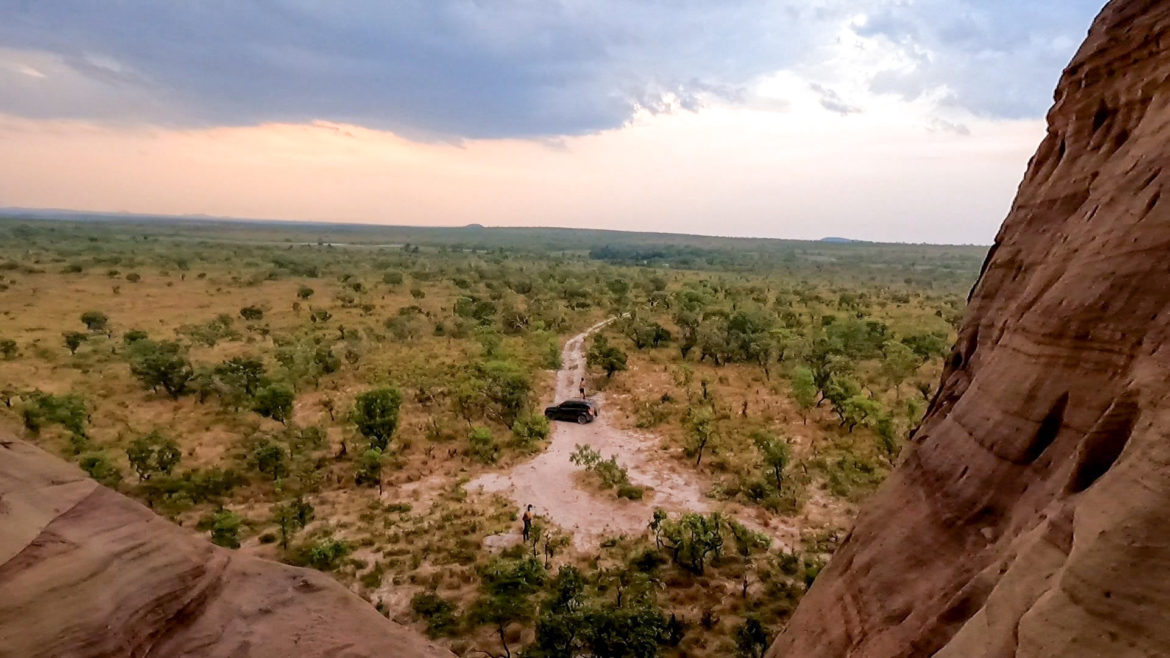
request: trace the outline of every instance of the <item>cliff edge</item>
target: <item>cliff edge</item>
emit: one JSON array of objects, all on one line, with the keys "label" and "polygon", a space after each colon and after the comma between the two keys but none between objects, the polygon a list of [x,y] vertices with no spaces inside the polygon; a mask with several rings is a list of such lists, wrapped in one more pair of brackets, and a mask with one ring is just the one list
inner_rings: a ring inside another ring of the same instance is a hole
[{"label": "cliff edge", "polygon": [[1105,7],[1059,83],[1046,137],[1032,161],[975,289],[938,393],[895,472],[863,512],[851,533],[767,655],[771,657],[935,657],[1170,656],[1170,525],[1165,520],[1170,501],[1170,198],[1160,198],[1170,164],[1170,1],[1114,0]]},{"label": "cliff edge", "polygon": [[0,657],[225,657],[281,658],[393,656],[397,658],[436,658],[453,655],[381,616],[373,608],[324,574],[265,561],[217,547],[157,516],[143,506],[85,477],[77,468],[19,440],[1,440],[0,445],[0,621]]}]

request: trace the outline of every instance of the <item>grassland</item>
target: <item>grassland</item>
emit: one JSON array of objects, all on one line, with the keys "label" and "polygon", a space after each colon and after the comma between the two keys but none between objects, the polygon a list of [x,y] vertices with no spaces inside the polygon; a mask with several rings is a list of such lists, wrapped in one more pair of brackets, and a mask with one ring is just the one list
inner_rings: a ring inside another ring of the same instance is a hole
[{"label": "grassland", "polygon": [[[440,229],[112,219],[68,221],[0,219],[0,423],[185,526],[239,550],[328,571],[385,613],[433,635],[462,655],[525,648],[526,655],[752,655],[781,625],[848,525],[854,509],[881,482],[926,405],[984,253],[981,248],[788,242],[550,229]],[[647,517],[645,533],[607,539],[591,550],[574,550],[555,518],[539,518],[533,543],[516,538],[519,510],[503,497],[469,492],[463,484],[480,474],[503,471],[543,450],[549,430],[542,417],[564,339],[611,316],[618,319],[589,341],[589,388],[602,391],[618,425],[655,443],[664,463],[701,485],[715,512]]]}]

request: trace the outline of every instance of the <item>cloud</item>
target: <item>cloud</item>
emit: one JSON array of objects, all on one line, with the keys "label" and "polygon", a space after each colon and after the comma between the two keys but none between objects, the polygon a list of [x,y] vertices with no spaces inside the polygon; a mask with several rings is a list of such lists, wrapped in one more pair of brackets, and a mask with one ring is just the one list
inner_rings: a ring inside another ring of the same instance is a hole
[{"label": "cloud", "polygon": [[[0,0],[0,112],[34,118],[64,118],[195,127],[323,120],[392,131],[418,139],[549,137],[591,134],[623,126],[639,113],[693,112],[713,103],[751,103],[756,82],[781,70],[812,71],[808,79],[828,91],[820,102],[827,111],[845,113],[861,110],[853,86],[842,82],[863,70],[868,91],[913,99],[947,90],[946,103],[990,117],[1040,116],[1048,103],[1056,72],[1067,60],[1099,2],[1087,0],[1041,0],[1021,6],[1007,0],[729,0],[715,3],[698,0],[557,0],[399,0],[231,2],[126,0],[118,2]],[[899,59],[895,68],[824,67],[864,41]]]},{"label": "cloud", "polygon": [[1034,0],[1026,3],[1015,0],[932,0],[922,2],[892,3],[873,12],[854,30],[862,37],[881,42],[902,54],[909,66],[877,72],[872,79],[871,89],[878,93],[893,93],[908,99],[942,91],[946,103],[980,116],[1000,118],[1030,118],[1042,116],[1051,103],[1058,75],[1084,37],[1092,18],[1103,3],[1099,0]]},{"label": "cloud", "polygon": [[831,112],[842,115],[847,115],[861,112],[861,108],[846,103],[836,91],[816,83],[810,83],[810,88],[819,95],[819,102],[821,106]]}]

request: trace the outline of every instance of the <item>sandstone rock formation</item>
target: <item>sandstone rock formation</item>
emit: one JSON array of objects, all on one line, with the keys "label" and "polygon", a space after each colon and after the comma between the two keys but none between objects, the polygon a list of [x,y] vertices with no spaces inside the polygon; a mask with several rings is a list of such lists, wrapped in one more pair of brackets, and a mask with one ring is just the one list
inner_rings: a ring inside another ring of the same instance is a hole
[{"label": "sandstone rock formation", "polygon": [[1170,199],[1160,199],[1170,166],[1170,2],[1163,0],[1115,0],[1106,6],[1060,81],[1046,136],[1028,169],[1017,198],[989,256],[937,394],[898,469],[873,500],[768,655],[774,657],[838,657],[937,656],[946,658],[1170,655],[1170,323]]},{"label": "sandstone rock formation", "polygon": [[120,494],[96,484],[77,469],[21,441],[0,441],[0,658],[67,657],[256,657],[297,658],[310,656],[427,658],[453,655],[390,621],[324,574],[264,561],[211,545]]}]

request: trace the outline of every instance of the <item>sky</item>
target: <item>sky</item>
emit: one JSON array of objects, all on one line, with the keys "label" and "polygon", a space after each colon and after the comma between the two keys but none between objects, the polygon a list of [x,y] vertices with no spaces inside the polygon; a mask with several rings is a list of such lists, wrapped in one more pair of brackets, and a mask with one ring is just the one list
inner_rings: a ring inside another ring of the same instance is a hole
[{"label": "sky", "polygon": [[417,225],[558,226],[808,239],[832,236],[903,242],[990,243],[1008,209],[1028,159],[1041,139],[1056,82],[1102,4],[1101,0],[397,0],[312,1],[0,0],[0,206]]}]

